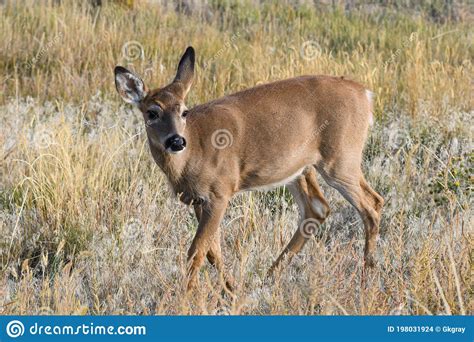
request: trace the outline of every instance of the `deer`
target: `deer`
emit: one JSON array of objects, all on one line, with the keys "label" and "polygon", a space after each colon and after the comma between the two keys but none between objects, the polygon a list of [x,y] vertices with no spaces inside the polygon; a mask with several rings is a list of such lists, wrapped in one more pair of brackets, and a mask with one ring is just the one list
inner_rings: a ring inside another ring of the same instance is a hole
[{"label": "deer", "polygon": [[222,253],[220,225],[231,198],[239,192],[270,189],[285,185],[294,198],[299,210],[299,225],[291,239],[270,268],[269,274],[279,267],[284,259],[288,261],[302,250],[314,231],[303,226],[308,222],[311,228],[323,223],[331,211],[318,183],[317,172],[332,187],[336,189],[358,212],[365,228],[364,267],[373,267],[375,263],[374,255],[384,199],[366,182],[361,169],[363,151],[369,128],[373,121],[372,93],[362,85],[346,78],[321,75],[306,75],[259,85],[189,108],[184,104],[195,77],[195,50],[190,45],[180,59],[173,82],[161,88],[149,89],[138,75],[121,66],[114,68],[116,89],[123,100],[139,109],[143,116],[151,155],[170,183],[172,191],[185,204],[193,207],[199,225],[187,254],[187,290],[194,288],[198,282],[198,273],[206,259],[220,272],[227,288],[233,290],[233,277],[226,274]]}]

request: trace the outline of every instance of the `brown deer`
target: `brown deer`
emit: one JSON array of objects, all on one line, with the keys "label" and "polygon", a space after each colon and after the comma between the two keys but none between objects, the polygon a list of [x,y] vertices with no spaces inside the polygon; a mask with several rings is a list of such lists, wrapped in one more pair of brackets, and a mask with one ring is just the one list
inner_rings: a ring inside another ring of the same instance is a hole
[{"label": "brown deer", "polygon": [[[382,197],[372,189],[364,178],[361,168],[362,153],[372,115],[371,93],[358,83],[340,78],[325,76],[302,76],[258,86],[188,109],[184,102],[193,82],[194,76],[195,53],[193,47],[188,47],[181,59],[174,80],[163,88],[149,90],[137,75],[120,66],[115,67],[115,83],[118,92],[125,101],[138,107],[143,114],[150,148],[153,158],[168,178],[173,190],[185,204],[193,205],[199,224],[188,254],[188,290],[195,284],[198,272],[206,257],[224,276],[224,267],[221,251],[219,226],[232,195],[244,191],[286,185],[299,205],[301,223],[291,240],[273,265],[270,271],[276,268],[285,256],[289,258],[300,251],[313,232],[304,225],[321,224],[329,214],[329,207],[319,187],[316,175],[316,169],[329,185],[335,188],[358,210],[365,227],[365,266],[372,266],[383,202]],[[231,289],[231,277],[225,277],[227,285]]]}]

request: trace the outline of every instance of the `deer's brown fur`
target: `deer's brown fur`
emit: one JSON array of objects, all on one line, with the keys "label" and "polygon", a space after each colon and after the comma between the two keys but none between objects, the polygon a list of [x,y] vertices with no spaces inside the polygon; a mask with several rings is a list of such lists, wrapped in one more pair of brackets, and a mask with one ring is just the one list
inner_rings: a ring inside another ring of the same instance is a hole
[{"label": "deer's brown fur", "polygon": [[[194,284],[198,271],[206,257],[224,273],[221,253],[219,226],[231,197],[238,192],[287,184],[299,206],[302,222],[309,219],[322,223],[329,213],[329,207],[318,185],[315,169],[319,172],[330,186],[334,187],[357,209],[363,220],[366,232],[365,264],[372,265],[383,200],[367,183],[361,171],[361,158],[372,114],[370,94],[361,84],[338,77],[324,76],[301,76],[254,87],[186,110],[184,101],[194,76],[194,49],[188,48],[180,61],[176,78],[169,86],[148,92],[140,78],[124,68],[116,67],[116,87],[126,102],[135,104],[142,112],[147,126],[147,134],[153,158],[167,176],[174,191],[184,203],[193,204],[199,221],[198,229],[189,251],[189,286]],[[292,239],[271,268],[277,267],[284,256],[298,253],[309,237],[298,228]],[[177,143],[167,148],[170,137],[178,137]],[[223,138],[227,139],[227,146],[219,146]],[[230,277],[226,277],[230,286]]]}]

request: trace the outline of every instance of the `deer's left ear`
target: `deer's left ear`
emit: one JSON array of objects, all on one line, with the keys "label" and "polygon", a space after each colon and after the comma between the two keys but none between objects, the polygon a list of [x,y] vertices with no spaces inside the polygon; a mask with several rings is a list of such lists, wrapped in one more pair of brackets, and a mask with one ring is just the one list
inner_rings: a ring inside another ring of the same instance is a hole
[{"label": "deer's left ear", "polygon": [[186,50],[181,59],[179,63],[177,73],[174,82],[178,82],[182,84],[184,88],[184,97],[188,93],[192,84],[194,77],[195,52],[190,45]]},{"label": "deer's left ear", "polygon": [[119,66],[114,68],[115,78],[115,83],[117,91],[125,102],[132,104],[137,105],[145,98],[146,94],[146,87],[141,79],[136,75],[130,71],[123,67]]}]

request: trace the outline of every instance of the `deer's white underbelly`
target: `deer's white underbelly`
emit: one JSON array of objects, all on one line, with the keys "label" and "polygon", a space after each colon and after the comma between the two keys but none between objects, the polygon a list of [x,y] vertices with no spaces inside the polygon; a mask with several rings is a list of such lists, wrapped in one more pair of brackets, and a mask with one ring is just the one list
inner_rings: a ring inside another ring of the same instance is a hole
[{"label": "deer's white underbelly", "polygon": [[241,190],[239,193],[247,191],[256,191],[254,190],[263,191],[267,191],[293,182],[297,177],[301,175],[304,169],[304,167],[302,168],[292,175],[279,181],[259,186],[252,187]]}]

